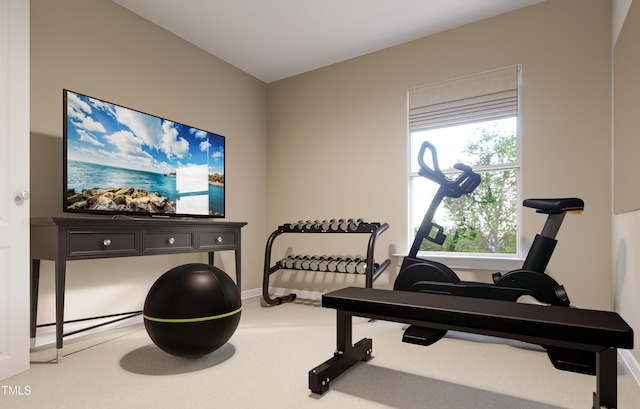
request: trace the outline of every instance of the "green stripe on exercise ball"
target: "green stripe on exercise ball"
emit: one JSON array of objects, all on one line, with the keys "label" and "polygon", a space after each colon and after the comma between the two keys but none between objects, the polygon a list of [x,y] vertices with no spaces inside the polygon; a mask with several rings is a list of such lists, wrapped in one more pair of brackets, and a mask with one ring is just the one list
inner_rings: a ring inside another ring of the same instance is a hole
[{"label": "green stripe on exercise ball", "polygon": [[144,319],[157,322],[177,323],[199,322],[213,320],[224,318],[238,313],[243,309],[239,308],[236,310],[231,312],[218,315],[214,316],[203,317],[193,318],[181,318],[171,319],[152,317],[143,314]]}]

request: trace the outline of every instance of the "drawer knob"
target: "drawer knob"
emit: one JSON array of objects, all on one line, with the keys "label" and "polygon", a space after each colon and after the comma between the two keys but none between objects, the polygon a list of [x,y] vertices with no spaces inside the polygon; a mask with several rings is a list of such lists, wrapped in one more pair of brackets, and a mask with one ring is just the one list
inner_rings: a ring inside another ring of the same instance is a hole
[{"label": "drawer knob", "polygon": [[217,242],[218,243],[222,243],[223,241],[223,239],[220,235],[219,238],[218,236],[216,240]]},{"label": "drawer knob", "polygon": [[104,239],[103,241],[103,245],[106,247],[110,246],[111,244],[111,240],[109,239]]},{"label": "drawer knob", "polygon": [[175,243],[175,239],[174,237],[170,237],[167,241],[169,245],[170,244],[171,245]]}]

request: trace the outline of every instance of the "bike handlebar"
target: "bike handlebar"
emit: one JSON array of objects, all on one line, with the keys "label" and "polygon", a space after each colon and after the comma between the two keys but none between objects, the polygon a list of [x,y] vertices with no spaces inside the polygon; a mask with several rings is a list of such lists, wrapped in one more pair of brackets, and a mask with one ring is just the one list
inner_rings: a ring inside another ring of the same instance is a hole
[{"label": "bike handlebar", "polygon": [[[441,180],[445,180],[446,178],[439,168],[437,155],[435,147],[430,143],[428,141],[424,141],[421,146],[418,156],[418,160],[421,170],[427,175],[421,175],[428,178],[439,184]],[[432,158],[433,168],[430,168],[424,161],[424,157],[427,147],[431,152]]]},{"label": "bike handlebar", "polygon": [[[444,190],[444,194],[449,197],[457,198],[464,194],[468,194],[474,191],[481,181],[480,175],[474,172],[470,166],[459,163],[452,166],[462,172],[455,180],[451,180],[446,177],[439,168],[436,147],[427,141],[423,141],[418,156],[418,160],[420,167],[419,174],[433,181],[441,186]],[[424,160],[424,156],[428,148],[431,152],[433,168],[429,167]]]}]

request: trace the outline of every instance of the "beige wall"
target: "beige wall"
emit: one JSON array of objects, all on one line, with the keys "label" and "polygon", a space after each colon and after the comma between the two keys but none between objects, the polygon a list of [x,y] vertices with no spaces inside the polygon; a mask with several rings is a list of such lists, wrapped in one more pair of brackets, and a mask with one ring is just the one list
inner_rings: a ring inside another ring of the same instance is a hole
[{"label": "beige wall", "polygon": [[[62,131],[62,89],[66,88],[221,134],[226,135],[226,179],[227,183],[226,220],[249,222],[242,232],[243,258],[243,291],[261,286],[262,257],[266,232],[266,84],[150,23],[109,0],[31,0],[31,163],[32,217],[61,215]],[[67,295],[67,318],[103,313],[140,309],[149,287],[159,275],[174,266],[188,262],[206,261],[205,255],[195,254],[70,262],[68,266]],[[43,262],[39,322],[53,322],[53,262]],[[232,252],[216,254],[217,263],[233,276],[234,266]]]},{"label": "beige wall", "polygon": [[[391,228],[380,238],[377,260],[387,258],[389,246],[394,246],[398,252],[407,252],[409,244],[404,230],[407,223],[407,165],[406,90],[415,86],[515,64],[523,65],[522,110],[522,197],[580,196],[586,201],[586,210],[581,217],[568,217],[559,236],[559,244],[549,267],[550,274],[565,286],[574,305],[587,308],[611,309],[611,214],[610,81],[611,2],[596,0],[547,1],[547,2],[277,82],[268,85],[268,225],[270,230],[285,222],[336,217],[363,217],[371,221],[389,222]],[[299,238],[283,240],[278,250],[282,256],[288,251],[318,254],[351,254],[364,251],[363,245],[343,235],[332,235],[329,239]],[[353,278],[282,272],[274,279],[284,287],[291,286],[290,279],[301,281],[304,289],[315,291],[342,285]],[[523,231],[527,247],[543,223],[540,215],[525,210]],[[377,287],[390,286],[394,271],[379,280]]]},{"label": "beige wall", "polygon": [[640,119],[638,115],[638,106],[640,106],[640,81],[636,80],[640,67],[640,54],[637,43],[640,36],[640,7],[636,2],[630,7],[614,48],[613,60],[614,74],[614,85],[613,89],[614,101],[613,127],[614,131],[613,156],[613,172],[614,188],[613,193],[614,213],[619,214],[640,209],[640,189],[637,189],[637,153],[640,148],[640,140],[638,136],[638,129],[640,125]]},{"label": "beige wall", "polygon": [[[637,97],[640,90],[640,82],[636,80],[640,67],[640,56],[637,45],[637,40],[640,27],[640,4],[636,1],[631,4],[614,49],[614,93],[613,110],[614,114],[613,135],[614,157],[614,200],[615,210],[625,212],[612,215],[613,225],[612,236],[615,310],[621,314],[634,329],[640,328],[640,275],[637,271],[640,267],[638,256],[640,252],[640,212],[636,210],[639,204],[635,179],[637,175],[638,129],[638,119],[640,112]],[[637,348],[632,351],[636,360],[640,360],[640,352]]]}]

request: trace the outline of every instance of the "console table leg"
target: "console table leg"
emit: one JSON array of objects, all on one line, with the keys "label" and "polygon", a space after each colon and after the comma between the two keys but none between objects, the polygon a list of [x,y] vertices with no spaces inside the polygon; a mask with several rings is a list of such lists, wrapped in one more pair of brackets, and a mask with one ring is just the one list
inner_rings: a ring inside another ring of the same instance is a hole
[{"label": "console table leg", "polygon": [[66,264],[64,260],[58,259],[55,266],[55,288],[56,310],[56,362],[61,363],[63,354],[62,354],[64,330],[64,304],[65,292],[66,270]]},{"label": "console table leg", "polygon": [[32,259],[32,263],[30,287],[30,349],[32,351],[34,351],[36,346],[36,337],[37,317],[38,295],[39,289],[40,267],[40,259]]},{"label": "console table leg", "polygon": [[241,257],[240,248],[239,245],[235,251],[235,255],[236,275],[236,283],[239,290],[240,291],[242,291],[241,286]]},{"label": "console table leg", "polygon": [[[241,290],[241,256],[240,251],[241,250],[237,249],[233,252],[235,253],[236,279],[236,284],[239,290]],[[208,261],[210,265],[214,266],[214,256],[215,252],[208,252]]]}]

